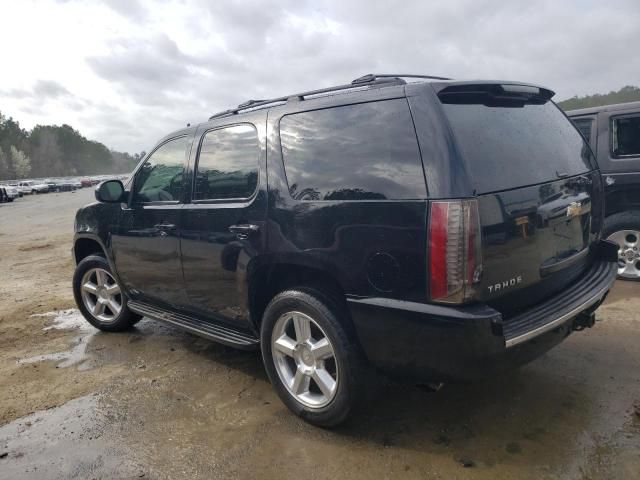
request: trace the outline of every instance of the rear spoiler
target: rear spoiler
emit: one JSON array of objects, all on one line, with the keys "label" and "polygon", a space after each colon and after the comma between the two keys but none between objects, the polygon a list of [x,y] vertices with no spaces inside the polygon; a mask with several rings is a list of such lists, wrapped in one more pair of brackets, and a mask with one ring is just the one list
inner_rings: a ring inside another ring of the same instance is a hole
[{"label": "rear spoiler", "polygon": [[443,88],[437,91],[437,95],[442,103],[449,104],[475,104],[489,106],[521,107],[527,104],[541,105],[547,103],[556,93],[544,87],[513,83],[479,83],[465,82],[457,84],[442,84]]}]

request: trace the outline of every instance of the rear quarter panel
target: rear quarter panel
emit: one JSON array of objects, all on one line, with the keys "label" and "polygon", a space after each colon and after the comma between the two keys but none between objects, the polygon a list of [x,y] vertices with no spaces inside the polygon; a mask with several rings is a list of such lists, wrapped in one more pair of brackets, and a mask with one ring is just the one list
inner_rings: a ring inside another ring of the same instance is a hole
[{"label": "rear quarter panel", "polygon": [[333,276],[349,296],[384,296],[424,302],[426,289],[425,270],[425,257],[427,200],[298,201],[291,197],[286,179],[279,133],[279,120],[287,110],[275,108],[270,111],[267,126],[268,145],[267,150],[268,192],[268,248],[272,262],[297,264],[317,268]]}]

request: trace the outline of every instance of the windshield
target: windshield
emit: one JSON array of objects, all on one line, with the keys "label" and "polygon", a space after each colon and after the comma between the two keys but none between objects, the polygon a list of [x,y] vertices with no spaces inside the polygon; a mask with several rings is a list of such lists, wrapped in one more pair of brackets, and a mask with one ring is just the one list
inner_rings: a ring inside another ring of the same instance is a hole
[{"label": "windshield", "polygon": [[488,106],[481,104],[443,103],[445,114],[448,119],[458,146],[470,172],[477,193],[488,193],[542,183],[587,172],[593,169],[595,165],[591,151],[576,128],[551,101],[541,104],[526,104],[517,106]]}]

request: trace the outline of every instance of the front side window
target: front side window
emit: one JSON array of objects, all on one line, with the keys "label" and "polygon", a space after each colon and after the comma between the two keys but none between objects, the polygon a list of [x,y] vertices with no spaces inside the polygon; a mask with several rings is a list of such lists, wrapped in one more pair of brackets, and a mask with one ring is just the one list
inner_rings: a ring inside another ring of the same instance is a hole
[{"label": "front side window", "polygon": [[355,200],[420,199],[426,197],[426,189],[419,150],[411,116],[406,99],[396,99],[376,102],[336,107],[321,110],[285,115],[280,122],[280,134],[283,158],[290,195],[296,200]]},{"label": "front side window", "polygon": [[185,155],[188,142],[187,137],[181,137],[169,141],[160,146],[145,162],[136,174],[133,201],[139,203],[166,201],[177,201],[181,199],[183,179]]},{"label": "front side window", "polygon": [[573,122],[585,138],[588,144],[591,142],[591,138],[593,121],[591,118],[582,118],[580,119],[573,119]]},{"label": "front side window", "polygon": [[260,148],[256,129],[252,125],[242,124],[210,131],[205,134],[201,144],[195,178],[194,195],[194,200],[241,199],[251,197],[255,191],[258,183],[259,160]]},{"label": "front side window", "polygon": [[637,114],[632,116],[626,116],[614,117],[612,120],[612,155],[617,157],[636,156],[640,156],[640,115]]}]

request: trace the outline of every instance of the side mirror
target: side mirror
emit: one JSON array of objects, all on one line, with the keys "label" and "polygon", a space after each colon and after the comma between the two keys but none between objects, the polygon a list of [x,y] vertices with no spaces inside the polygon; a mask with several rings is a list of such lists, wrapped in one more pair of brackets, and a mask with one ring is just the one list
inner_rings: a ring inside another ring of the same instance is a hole
[{"label": "side mirror", "polygon": [[116,203],[124,201],[125,191],[123,184],[120,180],[108,180],[99,184],[95,191],[95,197],[99,202],[110,203]]}]

